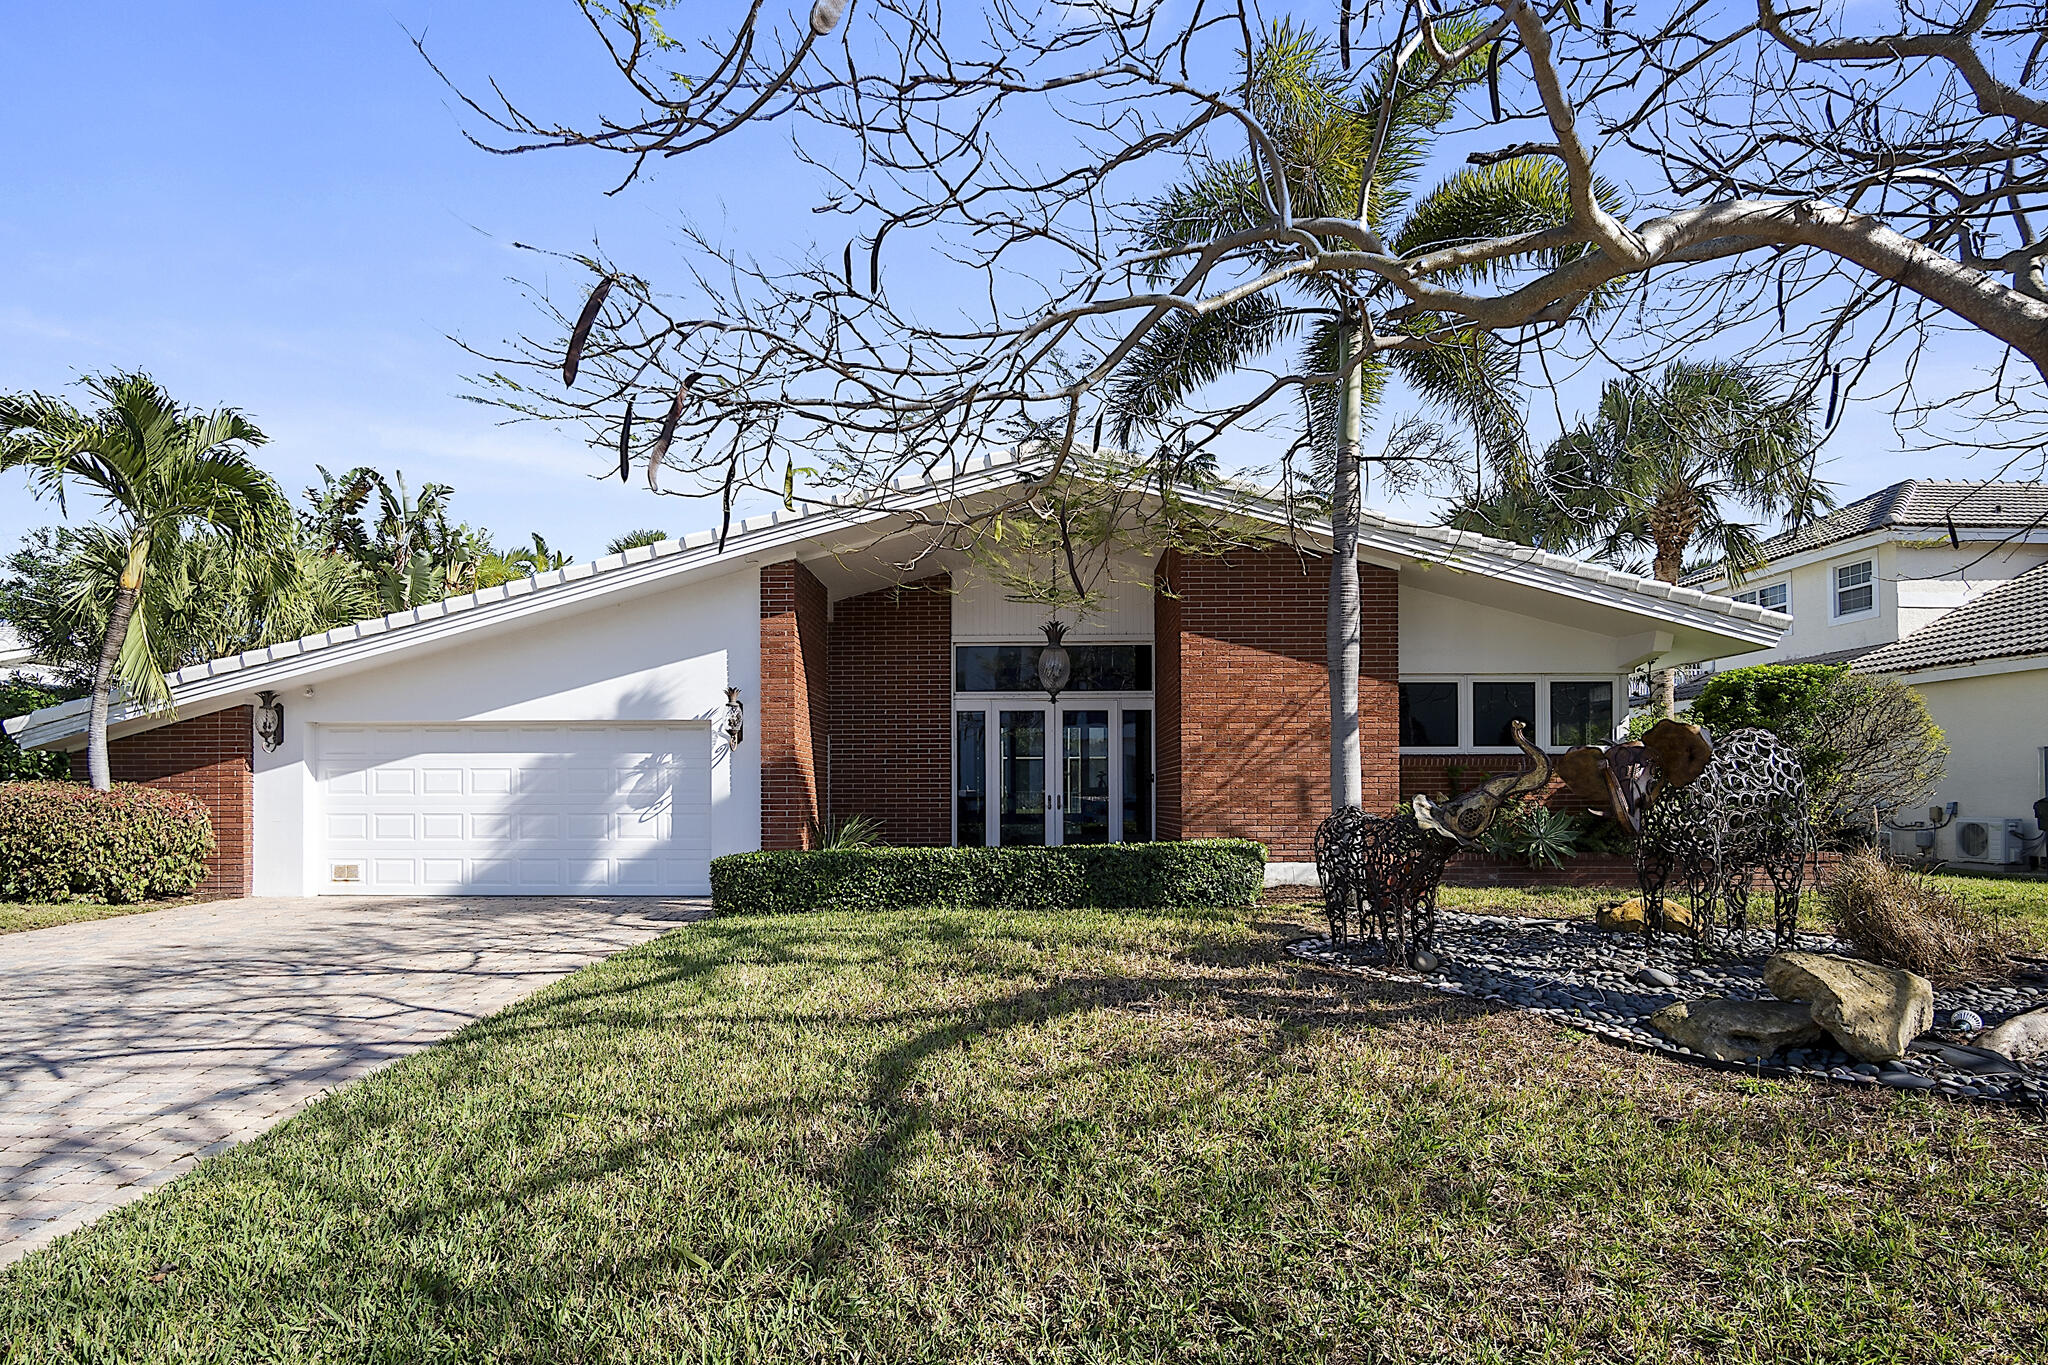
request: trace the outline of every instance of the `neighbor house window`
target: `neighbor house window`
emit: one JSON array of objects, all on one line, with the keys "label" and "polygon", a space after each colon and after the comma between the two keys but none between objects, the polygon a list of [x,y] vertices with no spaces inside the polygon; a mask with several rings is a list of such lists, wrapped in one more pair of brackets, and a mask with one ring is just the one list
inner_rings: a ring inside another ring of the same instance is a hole
[{"label": "neighbor house window", "polygon": [[1536,685],[1532,682],[1475,681],[1472,685],[1473,743],[1479,747],[1506,747],[1515,744],[1511,725],[1519,719],[1533,740],[1537,732],[1536,703]]},{"label": "neighbor house window", "polygon": [[1614,731],[1614,684],[1610,681],[1555,681],[1549,684],[1550,718],[1550,746],[1565,747],[1593,744],[1612,740]]},{"label": "neighbor house window", "polygon": [[1401,745],[1408,747],[1456,747],[1459,743],[1459,687],[1456,681],[1401,682],[1399,689]]},{"label": "neighbor house window", "polygon": [[1863,561],[1858,563],[1839,565],[1834,570],[1834,615],[1839,618],[1859,615],[1872,611],[1875,606],[1875,587],[1872,562]]},{"label": "neighbor house window", "polygon": [[1776,583],[1734,594],[1734,600],[1759,605],[1765,609],[1783,614],[1790,614],[1789,583]]}]

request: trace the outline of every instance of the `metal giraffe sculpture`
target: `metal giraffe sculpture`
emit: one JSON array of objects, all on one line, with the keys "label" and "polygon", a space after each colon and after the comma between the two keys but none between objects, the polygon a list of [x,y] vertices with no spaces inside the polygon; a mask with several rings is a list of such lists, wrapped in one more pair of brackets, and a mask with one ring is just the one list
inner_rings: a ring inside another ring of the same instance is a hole
[{"label": "metal giraffe sculpture", "polygon": [[1750,892],[1759,875],[1771,885],[1776,941],[1782,946],[1794,943],[1799,895],[1814,847],[1804,770],[1793,748],[1766,730],[1740,728],[1717,742],[1698,727],[1667,719],[1652,727],[1640,743],[1573,749],[1558,763],[1567,785],[1590,803],[1607,809],[1635,839],[1635,869],[1651,928],[1664,930],[1663,893],[1675,877],[1685,888],[1696,934],[1703,949],[1719,927],[1747,928]]},{"label": "metal giraffe sculpture", "polygon": [[1323,821],[1314,840],[1317,865],[1334,942],[1346,942],[1355,936],[1377,938],[1383,962],[1413,965],[1415,954],[1431,946],[1436,928],[1438,887],[1448,858],[1483,834],[1506,806],[1542,789],[1551,780],[1551,762],[1542,749],[1529,741],[1519,720],[1511,727],[1514,741],[1532,761],[1528,770],[1491,778],[1471,792],[1439,804],[1420,794],[1413,801],[1413,812],[1377,817],[1352,805]]}]

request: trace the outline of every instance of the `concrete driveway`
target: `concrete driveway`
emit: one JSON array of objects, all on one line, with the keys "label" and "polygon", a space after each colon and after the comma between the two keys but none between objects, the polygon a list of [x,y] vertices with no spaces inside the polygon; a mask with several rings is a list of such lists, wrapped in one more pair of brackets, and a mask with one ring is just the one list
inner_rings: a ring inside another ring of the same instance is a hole
[{"label": "concrete driveway", "polygon": [[574,970],[707,912],[707,903],[685,899],[475,898],[425,900],[249,898],[0,936],[0,1265],[189,1170],[197,1159],[262,1132],[320,1095],[452,1032]]}]

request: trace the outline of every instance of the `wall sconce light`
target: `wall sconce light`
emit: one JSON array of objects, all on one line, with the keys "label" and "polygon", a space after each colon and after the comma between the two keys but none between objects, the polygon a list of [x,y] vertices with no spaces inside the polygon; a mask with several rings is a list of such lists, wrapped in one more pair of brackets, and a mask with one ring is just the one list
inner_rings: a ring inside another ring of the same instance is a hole
[{"label": "wall sconce light", "polygon": [[284,706],[273,691],[264,690],[258,693],[258,704],[255,712],[256,732],[266,751],[275,751],[282,744],[284,733]]},{"label": "wall sconce light", "polygon": [[1048,693],[1049,700],[1056,701],[1059,694],[1067,685],[1071,678],[1071,657],[1062,642],[1066,627],[1058,621],[1048,621],[1043,627],[1047,643],[1038,656],[1038,676],[1040,684]]},{"label": "wall sconce light", "polygon": [[726,714],[723,731],[731,746],[736,747],[742,743],[745,735],[745,718],[744,705],[740,698],[740,690],[736,687],[726,687]]}]

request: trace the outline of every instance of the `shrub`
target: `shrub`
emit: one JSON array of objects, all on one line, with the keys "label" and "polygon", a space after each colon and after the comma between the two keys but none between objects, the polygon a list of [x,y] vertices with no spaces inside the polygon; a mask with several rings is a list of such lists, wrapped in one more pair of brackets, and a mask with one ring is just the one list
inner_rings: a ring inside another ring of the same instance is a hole
[{"label": "shrub", "polygon": [[727,855],[712,860],[713,905],[720,914],[828,911],[862,911],[919,907],[1016,909],[1081,908],[1174,908],[1253,904],[1263,884],[1265,846],[1249,840],[1219,839],[1161,843],[1030,848],[847,848],[805,852],[773,851]]},{"label": "shrub", "polygon": [[104,794],[67,781],[0,783],[0,900],[40,902],[87,901],[127,903],[189,894],[202,879],[215,842],[206,810],[195,798],[154,788],[123,784]]},{"label": "shrub", "polygon": [[2002,977],[2009,971],[2011,958],[2029,945],[2021,927],[1975,907],[1923,875],[1892,864],[1873,850],[1848,853],[1821,889],[1821,906],[1835,933],[1860,954],[1887,965],[1909,970],[1943,984]]},{"label": "shrub", "polygon": [[1843,665],[1756,665],[1715,674],[1705,684],[1684,719],[1718,734],[1742,728],[1762,728],[1796,744],[1832,684],[1847,671]]}]

